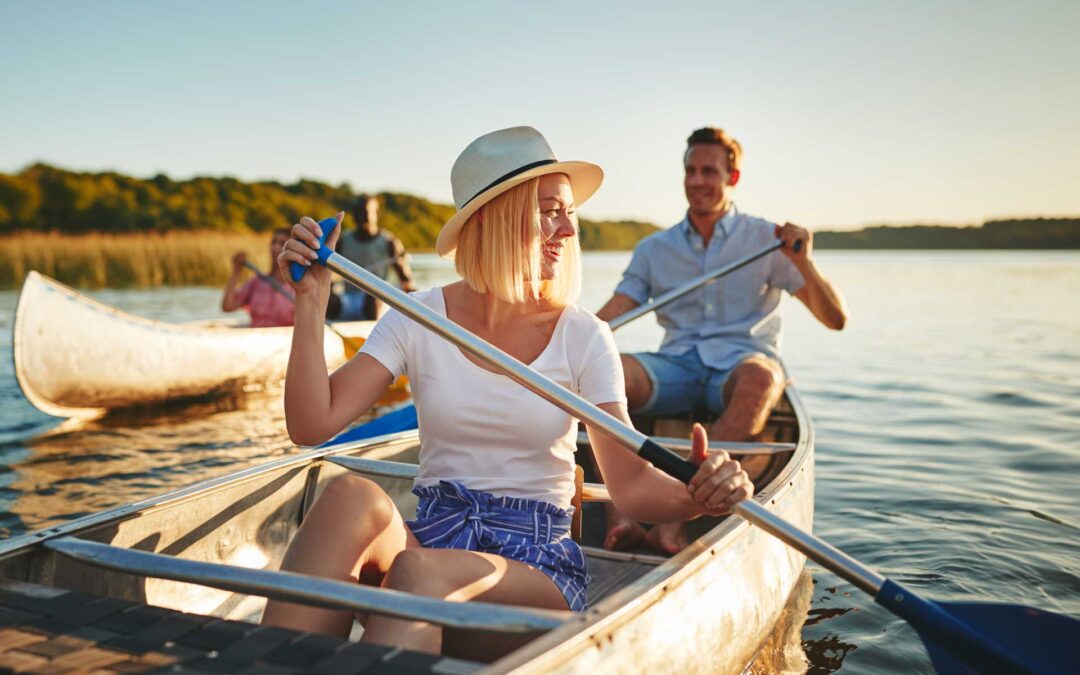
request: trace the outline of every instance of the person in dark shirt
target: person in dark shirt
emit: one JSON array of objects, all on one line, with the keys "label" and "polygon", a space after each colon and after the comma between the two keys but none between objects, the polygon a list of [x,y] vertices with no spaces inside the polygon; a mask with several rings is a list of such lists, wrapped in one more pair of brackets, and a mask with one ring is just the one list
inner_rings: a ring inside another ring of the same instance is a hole
[{"label": "person in dark shirt", "polygon": [[[390,280],[392,271],[401,289],[409,293],[416,290],[406,251],[400,240],[390,232],[380,228],[378,223],[379,203],[375,197],[360,194],[349,211],[356,225],[351,232],[341,236],[336,247],[338,253],[385,280]],[[357,287],[347,284],[340,298],[340,309],[333,318],[340,320],[375,320],[381,312],[381,303]]]}]

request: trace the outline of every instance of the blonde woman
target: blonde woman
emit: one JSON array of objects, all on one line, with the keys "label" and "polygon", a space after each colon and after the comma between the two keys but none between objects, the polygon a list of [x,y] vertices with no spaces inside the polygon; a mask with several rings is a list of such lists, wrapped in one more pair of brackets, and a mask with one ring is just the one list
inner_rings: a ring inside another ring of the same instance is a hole
[{"label": "blonde woman", "polygon": [[[324,368],[322,319],[329,292],[329,271],[311,263],[318,247],[318,223],[304,217],[278,259],[282,268],[295,261],[310,267],[298,285],[296,319],[285,393],[287,425],[294,442],[309,445],[320,444],[367,410],[395,378],[406,373],[412,383],[421,436],[420,468],[414,491],[421,498],[415,520],[406,520],[379,486],[363,477],[348,474],[331,480],[306,517],[283,562],[283,569],[458,601],[472,600],[574,611],[584,609],[588,579],[585,556],[569,535],[577,422],[571,416],[393,310],[384,315],[357,357],[328,377]],[[452,257],[463,280],[413,296],[471,332],[629,424],[619,357],[608,326],[574,304],[581,284],[576,208],[594,193],[603,178],[599,167],[583,162],[559,162],[544,137],[533,128],[519,127],[483,135],[464,150],[450,172],[457,213],[441,230],[436,245],[441,256]],[[613,498],[623,512],[645,522],[674,522],[724,512],[753,491],[739,464],[720,454],[705,460],[688,488],[606,438],[590,430],[590,441]],[[364,639],[434,653],[442,649],[442,629],[434,625],[373,615],[366,619]],[[353,614],[271,601],[264,615],[264,623],[342,635],[349,633]],[[705,431],[696,428],[694,457],[705,458]],[[332,248],[340,230],[341,213],[326,245]]]}]

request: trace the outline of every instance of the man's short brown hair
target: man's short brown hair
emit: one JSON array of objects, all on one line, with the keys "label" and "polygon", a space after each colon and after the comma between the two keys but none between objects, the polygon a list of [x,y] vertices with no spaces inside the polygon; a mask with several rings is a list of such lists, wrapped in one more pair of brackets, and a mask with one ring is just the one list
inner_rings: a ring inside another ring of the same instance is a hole
[{"label": "man's short brown hair", "polygon": [[728,160],[728,170],[740,170],[742,154],[742,149],[740,143],[722,129],[714,127],[703,127],[692,132],[687,140],[687,150],[694,145],[710,144],[723,146],[727,150]]}]

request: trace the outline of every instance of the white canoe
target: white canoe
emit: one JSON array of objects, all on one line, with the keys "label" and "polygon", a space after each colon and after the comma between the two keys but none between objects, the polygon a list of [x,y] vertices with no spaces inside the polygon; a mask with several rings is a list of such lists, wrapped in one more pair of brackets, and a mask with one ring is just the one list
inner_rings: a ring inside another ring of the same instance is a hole
[{"label": "white canoe", "polygon": [[[223,392],[249,390],[280,382],[284,377],[291,341],[292,328],[235,328],[222,323],[177,324],[141,318],[96,301],[56,281],[32,271],[24,281],[15,315],[13,336],[15,374],[22,392],[34,406],[48,414],[64,417],[90,417],[102,415],[110,409],[159,403],[171,400],[203,397]],[[329,368],[345,361],[342,339],[328,329],[324,338]],[[335,323],[335,328],[349,337],[366,338],[375,322]]]},{"label": "white canoe", "polygon": [[[417,501],[410,492],[419,443],[414,431],[309,451],[171,493],[0,542],[0,628],[0,668],[30,667],[56,672],[87,665],[117,664],[132,672],[141,666],[243,672],[354,672],[370,667],[388,672],[487,673],[741,673],[764,651],[797,651],[810,586],[802,575],[804,557],[736,516],[710,523],[689,548],[668,560],[649,555],[611,553],[595,547],[604,534],[591,515],[600,504],[586,504],[583,539],[590,566],[589,608],[579,615],[388,594],[354,584],[307,578],[289,580],[277,572],[283,553],[314,498],[330,478],[346,471],[358,471],[386,487],[403,513],[412,515]],[[323,636],[293,634],[255,626],[267,594],[294,601],[326,602],[364,612],[380,612],[454,627],[456,650],[446,658]],[[790,444],[765,458],[755,500],[769,510],[808,532],[812,526],[814,503],[814,433],[796,393],[791,389],[769,422],[775,441]],[[799,655],[781,663],[756,661],[755,669],[799,670]],[[607,493],[603,486],[586,484],[582,497],[602,501]],[[145,620],[113,620],[108,611]],[[87,606],[77,622],[70,608]],[[64,622],[47,618],[68,612]],[[77,637],[79,653],[69,655]]]}]

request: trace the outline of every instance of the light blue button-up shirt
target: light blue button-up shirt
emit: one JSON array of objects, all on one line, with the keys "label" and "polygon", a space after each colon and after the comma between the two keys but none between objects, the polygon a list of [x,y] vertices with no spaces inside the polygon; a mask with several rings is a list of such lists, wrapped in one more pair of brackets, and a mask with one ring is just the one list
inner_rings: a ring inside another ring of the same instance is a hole
[{"label": "light blue button-up shirt", "polygon": [[[760,353],[779,360],[781,341],[781,320],[779,309],[782,289],[792,294],[803,286],[804,280],[790,259],[776,251],[720,278],[711,284],[688,294],[656,311],[659,323],[666,330],[659,352],[676,355],[683,354],[696,347],[704,365],[718,369],[730,369],[749,354]],[[687,218],[675,226],[644,239],[637,246],[621,281],[615,290],[641,304],[677,287],[706,272],[758,251],[775,241],[774,224],[763,219],[741,214],[733,206],[728,213],[716,222],[708,247]]]}]

